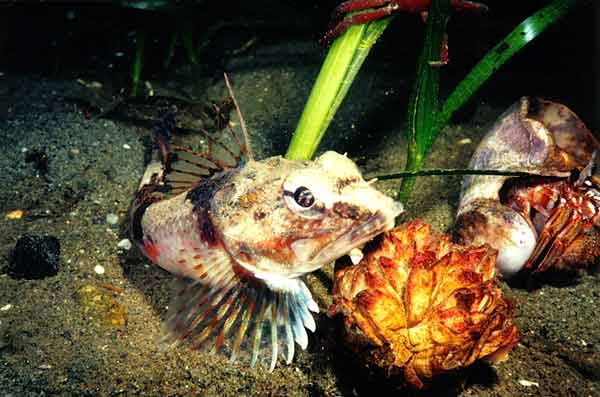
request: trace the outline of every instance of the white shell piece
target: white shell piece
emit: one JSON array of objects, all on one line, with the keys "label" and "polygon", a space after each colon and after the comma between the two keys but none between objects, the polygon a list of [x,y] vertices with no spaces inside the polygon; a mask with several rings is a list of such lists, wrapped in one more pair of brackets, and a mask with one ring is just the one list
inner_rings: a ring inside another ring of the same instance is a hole
[{"label": "white shell piece", "polygon": [[130,240],[128,239],[122,239],[122,240],[118,242],[117,247],[121,249],[128,250],[129,250],[132,248],[132,244]]},{"label": "white shell piece", "polygon": [[348,254],[351,260],[354,265],[358,264],[362,259],[364,256],[362,250],[358,248],[353,248]]},{"label": "white shell piece", "polygon": [[536,237],[532,229],[528,227],[514,228],[510,236],[511,240],[497,247],[498,251],[496,266],[504,278],[509,278],[513,276],[522,269],[523,266],[535,248],[536,241]]}]

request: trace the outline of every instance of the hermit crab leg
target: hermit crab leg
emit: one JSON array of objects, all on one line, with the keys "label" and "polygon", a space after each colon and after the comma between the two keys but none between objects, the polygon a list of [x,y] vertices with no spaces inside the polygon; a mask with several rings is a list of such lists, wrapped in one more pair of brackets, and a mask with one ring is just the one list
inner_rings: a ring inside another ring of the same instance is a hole
[{"label": "hermit crab leg", "polygon": [[544,226],[541,232],[535,247],[532,253],[527,261],[524,265],[525,268],[531,268],[541,257],[542,259],[536,268],[534,272],[540,272],[545,270],[552,265],[564,251],[575,239],[581,229],[581,223],[579,218],[574,210],[568,206],[564,205],[559,205]]},{"label": "hermit crab leg", "polygon": [[343,19],[328,30],[320,41],[321,45],[327,45],[344,32],[352,25],[359,24],[364,24],[392,14],[399,7],[388,0],[362,0],[358,1],[350,0],[338,6],[334,12],[334,18],[338,19],[340,15],[344,13],[366,9],[383,5],[390,2],[387,6],[348,16]]},{"label": "hermit crab leg", "polygon": [[575,213],[571,218],[571,220],[565,228],[555,239],[546,256],[535,271],[538,272],[545,270],[558,260],[559,256],[564,253],[567,248],[578,238],[583,228],[580,217]]},{"label": "hermit crab leg", "polygon": [[[430,4],[430,0],[349,0],[342,3],[334,10],[333,17],[334,22],[321,40],[321,45],[327,45],[337,37],[344,33],[349,26],[357,24],[364,24],[387,16],[398,10],[411,13],[424,12],[428,10]],[[450,3],[451,8],[480,12],[486,12],[489,8],[484,4],[466,0],[451,0]],[[357,12],[356,14],[347,16],[341,19],[342,15],[350,12]]]},{"label": "hermit crab leg", "polygon": [[334,9],[333,18],[338,18],[344,14],[350,12],[364,10],[371,8],[378,7],[390,3],[390,0],[350,0],[342,3]]}]

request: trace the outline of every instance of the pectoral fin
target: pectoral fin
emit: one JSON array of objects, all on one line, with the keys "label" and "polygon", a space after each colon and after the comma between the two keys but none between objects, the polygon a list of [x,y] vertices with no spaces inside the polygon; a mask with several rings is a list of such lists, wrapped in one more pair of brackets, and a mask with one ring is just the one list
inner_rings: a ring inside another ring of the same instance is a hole
[{"label": "pectoral fin", "polygon": [[274,369],[279,353],[285,358],[286,363],[290,363],[294,354],[294,340],[303,350],[307,346],[308,338],[305,328],[315,331],[315,323],[310,311],[319,311],[306,285],[300,279],[287,279],[282,282],[277,282],[277,289],[272,288],[273,283],[257,278],[236,264],[224,263],[219,267],[213,265],[201,280],[179,279],[175,288],[173,300],[169,307],[166,323],[168,334],[164,339],[166,343],[175,344],[183,341],[194,349],[207,349],[213,352],[222,352],[229,356],[231,362],[239,360],[249,362],[252,367],[260,361],[268,365],[270,372]]}]

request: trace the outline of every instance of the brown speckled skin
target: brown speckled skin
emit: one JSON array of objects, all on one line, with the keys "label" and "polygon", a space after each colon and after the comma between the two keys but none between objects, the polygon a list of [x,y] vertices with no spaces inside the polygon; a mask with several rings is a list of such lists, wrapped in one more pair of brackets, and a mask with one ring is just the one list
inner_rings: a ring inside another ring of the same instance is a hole
[{"label": "brown speckled skin", "polygon": [[[365,182],[352,161],[330,151],[316,161],[291,161],[278,156],[260,161],[250,161],[240,167],[219,173],[200,181],[192,189],[177,196],[157,202],[152,201],[141,218],[141,236],[137,238],[143,249],[153,245],[157,252],[172,249],[163,246],[194,239],[193,246],[218,249],[250,271],[266,272],[287,277],[295,277],[313,270],[346,253],[355,246],[394,225],[394,202]],[[284,199],[284,186],[295,178],[304,178],[318,190],[315,194],[319,216],[312,218],[298,215]],[[158,264],[181,275],[181,269],[177,258],[168,258]],[[305,257],[300,261],[292,247],[293,243],[300,240],[310,241],[304,246]],[[349,236],[356,233],[349,244],[339,246],[333,245],[344,235]],[[365,231],[360,229],[364,224],[372,225]],[[186,275],[194,278],[193,272]],[[196,236],[187,236],[187,232]]]},{"label": "brown speckled skin", "polygon": [[[367,184],[358,174],[350,183],[345,176],[326,176],[332,180],[327,182],[335,195],[348,198],[334,203],[331,208],[323,208],[324,216],[318,219],[309,219],[302,217],[290,210],[282,198],[285,180],[294,172],[301,172],[305,170],[321,170],[312,162],[290,161],[278,156],[270,158],[262,162],[252,161],[242,168],[231,171],[228,177],[214,193],[209,208],[209,217],[221,240],[234,258],[243,252],[251,258],[250,264],[262,271],[276,272],[286,276],[293,276],[315,269],[299,265],[290,245],[296,240],[309,239],[315,242],[315,254],[342,235],[358,227],[377,212],[378,203],[371,208],[352,201],[352,191]],[[379,193],[375,198],[382,201],[391,200]],[[335,257],[342,256],[345,252],[335,253]],[[339,207],[345,207],[347,211],[340,211]]]}]

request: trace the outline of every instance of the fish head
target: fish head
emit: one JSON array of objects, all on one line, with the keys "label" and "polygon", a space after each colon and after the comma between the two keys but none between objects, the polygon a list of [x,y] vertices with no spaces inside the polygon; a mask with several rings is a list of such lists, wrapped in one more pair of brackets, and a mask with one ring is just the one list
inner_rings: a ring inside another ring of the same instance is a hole
[{"label": "fish head", "polygon": [[242,266],[256,274],[280,275],[287,278],[296,277],[316,269],[346,254],[354,248],[361,246],[378,234],[393,228],[395,219],[403,210],[403,205],[375,189],[372,184],[364,180],[356,164],[344,155],[329,150],[313,161],[294,161],[276,157],[248,164],[230,179],[227,185],[213,196],[211,208],[211,221],[226,249]]}]

